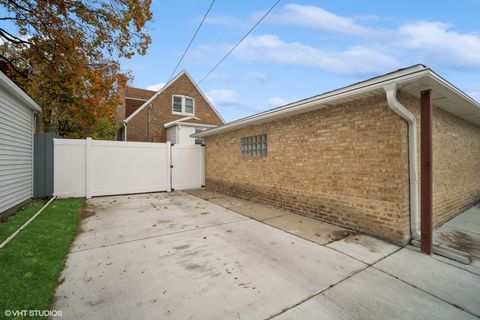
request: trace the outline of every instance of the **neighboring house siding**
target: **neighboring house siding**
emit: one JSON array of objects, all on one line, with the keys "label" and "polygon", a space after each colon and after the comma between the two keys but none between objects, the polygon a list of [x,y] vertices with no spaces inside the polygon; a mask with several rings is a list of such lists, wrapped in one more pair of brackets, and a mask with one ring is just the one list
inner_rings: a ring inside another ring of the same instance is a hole
[{"label": "neighboring house siding", "polygon": [[[467,208],[480,201],[480,127],[439,108],[434,105],[432,116],[432,145],[433,157],[432,161],[433,183],[433,220],[434,226],[440,225],[457,215]],[[399,96],[399,100],[415,115],[417,120],[418,153],[420,156],[420,129],[421,125],[420,112],[420,100],[404,94]],[[420,169],[420,160],[418,164]]]},{"label": "neighboring house siding", "polygon": [[[127,128],[128,136],[128,141],[137,141],[144,142],[148,141],[149,113],[150,112],[151,142],[166,142],[166,130],[163,125],[168,122],[180,119],[185,115],[172,115],[172,95],[176,94],[189,96],[195,98],[195,115],[199,120],[192,119],[187,122],[217,125],[222,124],[222,120],[215,113],[190,81],[187,76],[182,75],[163,92],[158,97],[150,110],[146,108],[129,121]],[[129,112],[127,109],[126,116],[128,117]]]},{"label": "neighboring house siding", "polygon": [[[358,230],[397,242],[405,242],[409,235],[409,197],[407,124],[389,109],[384,95],[372,98],[326,108],[206,138],[206,188],[285,208],[315,218]],[[242,158],[240,154],[240,138],[259,134],[267,134],[268,145],[266,157]]]},{"label": "neighboring house siding", "polygon": [[32,197],[33,181],[33,114],[31,110],[0,87],[0,213],[25,201]]}]

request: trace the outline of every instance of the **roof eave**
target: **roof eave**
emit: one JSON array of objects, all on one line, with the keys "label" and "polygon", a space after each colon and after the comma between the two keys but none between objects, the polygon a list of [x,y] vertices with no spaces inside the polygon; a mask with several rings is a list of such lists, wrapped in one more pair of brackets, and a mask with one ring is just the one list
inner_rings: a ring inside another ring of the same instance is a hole
[{"label": "roof eave", "polygon": [[480,104],[427,67],[419,65],[412,68],[398,72],[379,77],[356,84],[325,93],[314,97],[298,101],[245,118],[199,133],[195,134],[194,137],[201,138],[226,132],[241,128],[261,122],[266,122],[270,119],[284,117],[298,113],[316,110],[326,106],[324,104],[349,96],[354,96],[363,93],[380,89],[389,84],[395,84],[399,85],[406,82],[417,81],[421,79],[428,79],[441,85],[469,104],[473,106],[480,115]]},{"label": "roof eave", "polygon": [[11,94],[21,100],[27,104],[29,108],[36,112],[42,112],[42,108],[27,94],[16,84],[2,72],[0,72],[0,81],[3,85],[10,93]]},{"label": "roof eave", "polygon": [[195,82],[188,72],[184,69],[176,76],[171,80],[141,106],[126,119],[124,121],[126,124],[137,115],[144,109],[149,105],[154,102],[155,99],[164,91],[179,78],[183,75],[186,75],[188,79],[189,79],[196,89],[214,112],[223,124],[225,123],[224,119],[205,95]]}]

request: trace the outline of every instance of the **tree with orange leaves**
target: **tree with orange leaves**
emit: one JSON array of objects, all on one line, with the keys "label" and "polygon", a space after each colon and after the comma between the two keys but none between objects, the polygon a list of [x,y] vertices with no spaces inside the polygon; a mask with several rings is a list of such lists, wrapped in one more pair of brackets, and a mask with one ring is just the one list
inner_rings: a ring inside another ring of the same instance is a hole
[{"label": "tree with orange leaves", "polygon": [[0,18],[0,62],[4,70],[40,104],[44,111],[42,117],[45,131],[52,131],[66,137],[79,137],[91,136],[95,138],[112,139],[116,133],[115,108],[120,103],[119,88],[125,84],[129,76],[120,70],[118,58],[130,58],[136,54],[144,55],[151,41],[144,29],[152,17],[150,10],[151,0],[68,0],[0,0],[3,14]]}]

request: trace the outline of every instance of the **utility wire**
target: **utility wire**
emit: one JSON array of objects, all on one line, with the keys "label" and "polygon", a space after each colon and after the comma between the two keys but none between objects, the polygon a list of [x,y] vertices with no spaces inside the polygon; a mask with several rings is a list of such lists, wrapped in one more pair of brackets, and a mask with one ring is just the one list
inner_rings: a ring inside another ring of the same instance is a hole
[{"label": "utility wire", "polygon": [[227,58],[248,36],[266,17],[277,5],[281,0],[277,0],[269,10],[258,20],[255,24],[240,40],[214,67],[197,83],[200,84]]},{"label": "utility wire", "polygon": [[194,40],[207,17],[212,7],[216,0],[212,0],[212,1],[202,20],[201,21],[194,34],[187,46],[181,57],[172,73],[168,81],[168,82],[172,79],[175,74],[176,71],[183,60],[186,54]]}]

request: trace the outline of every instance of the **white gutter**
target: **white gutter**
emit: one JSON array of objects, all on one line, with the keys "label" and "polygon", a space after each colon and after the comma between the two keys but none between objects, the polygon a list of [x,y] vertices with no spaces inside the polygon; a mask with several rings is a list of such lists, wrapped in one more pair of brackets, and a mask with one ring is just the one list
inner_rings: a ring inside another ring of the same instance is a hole
[{"label": "white gutter", "polygon": [[1,249],[6,245],[14,238],[27,226],[47,207],[52,201],[56,199],[56,196],[55,196],[49,200],[38,212],[25,223],[16,231],[3,242],[0,245],[0,249]]},{"label": "white gutter", "polygon": [[450,92],[458,99],[470,105],[470,112],[478,116],[480,122],[480,104],[431,70],[425,66],[419,65],[418,65],[367,80],[342,88],[327,92],[323,94],[298,101],[234,121],[194,135],[197,138],[203,138],[209,136],[242,128],[262,122],[270,121],[275,118],[285,117],[290,115],[308,111],[303,109],[311,107],[313,111],[315,106],[322,107],[329,103],[336,101],[343,98],[350,97],[355,95],[374,91],[388,85],[400,83],[410,83],[421,79],[430,80],[444,88],[444,91]]},{"label": "white gutter", "polygon": [[414,240],[420,240],[419,216],[419,200],[417,160],[417,128],[415,116],[396,99],[396,90],[397,92],[396,84],[390,84],[383,87],[386,93],[387,101],[390,108],[404,119],[408,123],[409,155],[410,201],[410,213],[411,235]]}]

